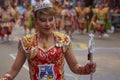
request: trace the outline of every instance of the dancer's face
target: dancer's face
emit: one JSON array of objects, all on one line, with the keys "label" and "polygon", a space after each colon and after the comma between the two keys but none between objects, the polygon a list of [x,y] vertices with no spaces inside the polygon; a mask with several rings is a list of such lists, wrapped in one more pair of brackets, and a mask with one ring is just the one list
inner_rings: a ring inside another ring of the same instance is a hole
[{"label": "dancer's face", "polygon": [[36,22],[36,29],[40,32],[47,34],[51,33],[53,31],[54,27],[54,21],[55,23],[54,18],[54,16],[46,15],[41,15],[37,17]]}]

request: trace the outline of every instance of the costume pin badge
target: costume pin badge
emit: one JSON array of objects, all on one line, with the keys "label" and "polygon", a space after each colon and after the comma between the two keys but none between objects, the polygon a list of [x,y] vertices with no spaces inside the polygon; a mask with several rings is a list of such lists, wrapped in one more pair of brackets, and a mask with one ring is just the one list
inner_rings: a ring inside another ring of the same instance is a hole
[{"label": "costume pin badge", "polygon": [[63,42],[62,41],[58,41],[57,39],[55,46],[56,44],[56,47],[62,47],[63,46]]}]

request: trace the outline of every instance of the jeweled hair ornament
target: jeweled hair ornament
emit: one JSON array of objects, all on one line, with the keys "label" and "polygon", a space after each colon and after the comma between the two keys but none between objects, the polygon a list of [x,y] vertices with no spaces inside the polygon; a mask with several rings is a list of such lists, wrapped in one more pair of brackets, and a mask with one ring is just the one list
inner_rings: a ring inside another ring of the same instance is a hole
[{"label": "jeweled hair ornament", "polygon": [[51,7],[52,8],[53,7],[51,1],[49,0],[36,0],[36,4],[34,10],[35,12],[39,10],[41,10],[45,8],[50,8]]}]

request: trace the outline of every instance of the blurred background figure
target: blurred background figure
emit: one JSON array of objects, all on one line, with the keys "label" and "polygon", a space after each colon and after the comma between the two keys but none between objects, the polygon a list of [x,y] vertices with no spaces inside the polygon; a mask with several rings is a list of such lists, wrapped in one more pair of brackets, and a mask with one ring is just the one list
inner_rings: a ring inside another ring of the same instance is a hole
[{"label": "blurred background figure", "polygon": [[75,23],[76,19],[76,12],[74,8],[73,9],[73,5],[71,1],[66,1],[64,4],[65,8],[62,12],[62,16],[64,17],[64,27],[65,33],[71,37],[72,37],[72,35],[75,29],[76,21]]},{"label": "blurred background figure", "polygon": [[30,35],[31,33],[31,32],[34,26],[34,20],[33,11],[33,7],[30,2],[26,1],[27,2],[24,2],[25,9],[22,15],[23,16],[24,24],[24,29],[26,35],[27,33],[27,29],[29,32]]},{"label": "blurred background figure", "polygon": [[[108,11],[109,13],[109,7],[104,5],[102,2],[101,4],[97,4],[96,6],[97,7],[93,9],[94,15],[92,20],[91,21],[89,28],[90,28],[94,29],[94,31],[98,34],[99,38],[104,37],[102,36],[106,37],[110,37],[109,36],[107,31],[111,29],[111,24],[109,18]],[[91,26],[93,25],[93,28]],[[92,22],[92,25],[91,24]]]},{"label": "blurred background figure", "polygon": [[12,14],[11,7],[9,5],[5,5],[1,7],[1,11],[0,15],[1,17],[0,18],[1,22],[1,26],[0,35],[2,36],[0,36],[2,40],[3,42],[4,40],[5,35],[6,36],[6,40],[9,41],[9,37],[12,33],[14,21],[14,18]]},{"label": "blurred background figure", "polygon": [[77,19],[78,31],[82,34],[86,33],[86,32],[88,29],[88,17],[89,15],[88,14],[90,10],[89,7],[85,7],[85,6],[84,2],[83,4],[80,5],[82,6],[77,6],[76,9],[77,15]]}]

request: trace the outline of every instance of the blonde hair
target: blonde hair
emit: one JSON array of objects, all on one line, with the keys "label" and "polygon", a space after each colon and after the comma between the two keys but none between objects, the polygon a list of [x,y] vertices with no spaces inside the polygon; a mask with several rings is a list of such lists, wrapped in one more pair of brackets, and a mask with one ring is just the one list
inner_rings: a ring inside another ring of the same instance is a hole
[{"label": "blonde hair", "polygon": [[42,9],[35,12],[35,18],[36,18],[41,15],[44,15],[55,16],[55,10],[52,8],[44,8],[46,9]]}]

